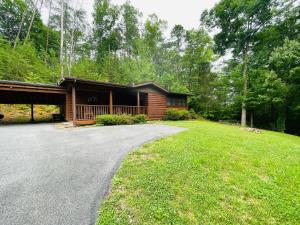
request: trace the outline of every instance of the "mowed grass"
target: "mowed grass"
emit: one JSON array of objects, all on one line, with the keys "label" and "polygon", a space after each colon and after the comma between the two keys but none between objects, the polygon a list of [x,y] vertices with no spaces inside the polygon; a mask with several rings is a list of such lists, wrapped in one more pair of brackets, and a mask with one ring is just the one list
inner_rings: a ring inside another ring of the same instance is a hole
[{"label": "mowed grass", "polygon": [[189,128],[188,130],[146,145],[130,154],[119,169],[112,182],[111,190],[107,198],[101,206],[97,224],[300,224],[300,137],[267,131],[258,134],[242,130],[238,127],[203,121],[189,121],[185,122],[170,122],[166,124]]}]

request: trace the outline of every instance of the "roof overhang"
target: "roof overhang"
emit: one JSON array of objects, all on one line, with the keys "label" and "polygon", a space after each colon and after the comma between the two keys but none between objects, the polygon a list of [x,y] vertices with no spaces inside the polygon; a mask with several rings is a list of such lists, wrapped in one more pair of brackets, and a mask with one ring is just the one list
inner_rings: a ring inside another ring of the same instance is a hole
[{"label": "roof overhang", "polygon": [[105,82],[96,81],[84,79],[71,77],[65,77],[64,79],[59,82],[60,87],[61,86],[65,86],[69,84],[73,85],[76,84],[90,85],[97,86],[107,87],[122,88],[128,88],[128,86],[126,85],[117,84],[113,83]]},{"label": "roof overhang", "polygon": [[151,86],[156,88],[165,93],[169,95],[176,96],[189,96],[191,95],[187,93],[183,93],[171,92],[168,90],[164,88],[156,83],[152,81],[148,82],[142,83],[141,84],[137,84],[130,86],[133,88],[141,88],[147,86]]},{"label": "roof overhang", "polygon": [[56,85],[40,84],[36,84],[14,81],[0,80],[0,104],[38,104],[55,105],[59,105],[64,104],[66,91],[65,88]]},{"label": "roof overhang", "polygon": [[0,90],[12,91],[31,92],[49,93],[64,94],[66,93],[65,89],[63,87],[55,85],[45,84],[38,84],[23,82],[16,81],[0,80]]}]

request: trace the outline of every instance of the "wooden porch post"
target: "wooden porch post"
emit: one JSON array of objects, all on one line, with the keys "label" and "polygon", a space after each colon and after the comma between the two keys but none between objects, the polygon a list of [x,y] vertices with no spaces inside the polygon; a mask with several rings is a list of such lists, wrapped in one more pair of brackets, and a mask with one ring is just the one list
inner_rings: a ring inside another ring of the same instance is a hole
[{"label": "wooden porch post", "polygon": [[137,110],[139,115],[140,113],[140,93],[138,90],[137,95],[137,107],[138,109]]},{"label": "wooden porch post", "polygon": [[113,114],[113,98],[112,91],[110,91],[109,98],[109,110],[110,114]]},{"label": "wooden porch post", "polygon": [[76,126],[76,91],[74,86],[72,86],[72,103],[73,119],[73,125]]},{"label": "wooden porch post", "polygon": [[34,107],[33,109],[34,105],[32,103],[31,106],[31,122],[34,122]]}]

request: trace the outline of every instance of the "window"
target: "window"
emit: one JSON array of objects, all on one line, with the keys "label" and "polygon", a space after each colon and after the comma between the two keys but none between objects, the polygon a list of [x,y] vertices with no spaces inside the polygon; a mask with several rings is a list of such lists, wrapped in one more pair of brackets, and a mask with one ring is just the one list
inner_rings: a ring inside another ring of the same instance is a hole
[{"label": "window", "polygon": [[167,106],[171,106],[171,99],[170,96],[167,100]]},{"label": "window", "polygon": [[184,107],[187,106],[186,98],[184,97],[169,97],[167,103],[168,106],[180,106]]},{"label": "window", "polygon": [[88,103],[97,103],[98,102],[98,98],[94,96],[90,97],[88,97]]},{"label": "window", "polygon": [[170,106],[175,106],[176,104],[175,99],[171,97],[169,97],[168,100],[167,105]]}]

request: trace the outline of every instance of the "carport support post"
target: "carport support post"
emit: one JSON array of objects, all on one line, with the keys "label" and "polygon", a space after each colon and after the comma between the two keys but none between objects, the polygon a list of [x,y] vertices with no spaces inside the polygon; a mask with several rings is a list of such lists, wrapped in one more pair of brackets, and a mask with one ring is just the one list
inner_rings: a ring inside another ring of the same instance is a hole
[{"label": "carport support post", "polygon": [[76,126],[76,113],[77,115],[76,110],[76,91],[74,85],[72,88],[72,103],[73,119],[73,126]]},{"label": "carport support post", "polygon": [[137,111],[139,115],[140,113],[140,93],[138,90],[137,95]]},{"label": "carport support post", "polygon": [[113,98],[112,91],[110,91],[109,98],[109,110],[110,114],[113,114]]},{"label": "carport support post", "polygon": [[31,106],[31,122],[34,122],[34,111],[33,107],[34,107],[32,103]]}]

